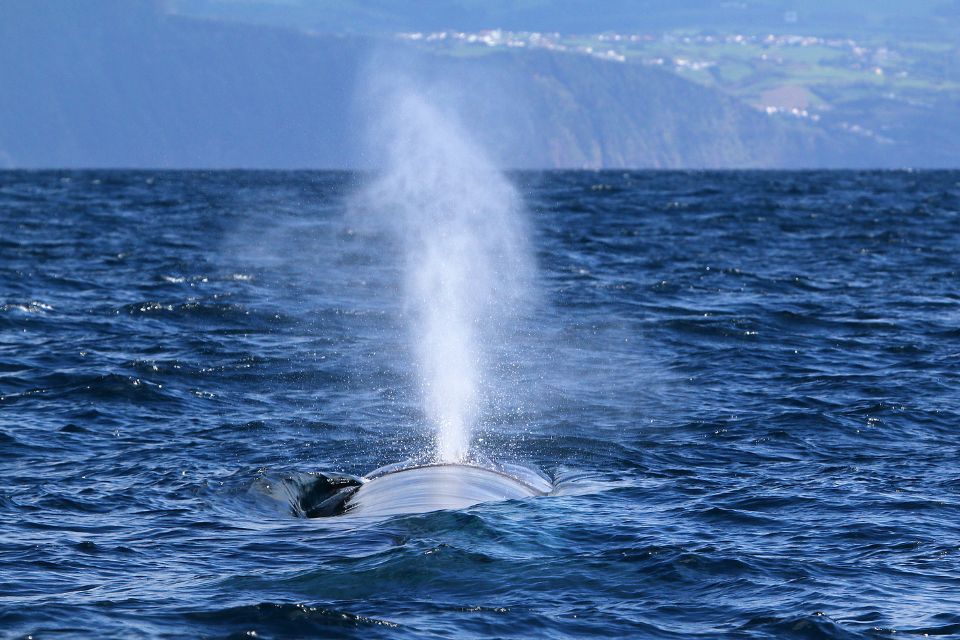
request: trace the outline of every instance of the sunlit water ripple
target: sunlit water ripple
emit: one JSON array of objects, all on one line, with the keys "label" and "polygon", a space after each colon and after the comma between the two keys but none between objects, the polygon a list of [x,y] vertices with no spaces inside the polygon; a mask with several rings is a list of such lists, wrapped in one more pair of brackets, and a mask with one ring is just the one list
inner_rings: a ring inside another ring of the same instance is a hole
[{"label": "sunlit water ripple", "polygon": [[533,465],[578,489],[556,496],[376,521],[303,520],[255,491],[262,477],[325,469],[361,474],[424,449],[429,443],[399,296],[399,262],[389,236],[358,224],[345,203],[367,178],[349,173],[2,172],[0,181],[0,635],[198,636],[489,637],[541,636],[801,638],[960,634],[960,172],[558,173],[511,175],[526,199],[537,252],[540,298],[488,374],[501,385],[489,395],[474,443],[490,457]]}]

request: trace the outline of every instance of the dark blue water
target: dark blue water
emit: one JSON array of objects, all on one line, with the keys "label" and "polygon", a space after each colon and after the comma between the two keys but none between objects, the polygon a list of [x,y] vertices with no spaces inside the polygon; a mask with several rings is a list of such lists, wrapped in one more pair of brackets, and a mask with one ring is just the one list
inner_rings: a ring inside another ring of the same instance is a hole
[{"label": "dark blue water", "polygon": [[322,469],[362,474],[429,447],[398,287],[401,260],[388,234],[360,225],[347,203],[366,178],[343,173],[5,173],[0,178],[0,636],[219,637],[607,637],[862,638],[960,634],[960,172],[672,173],[561,173],[512,175],[527,200],[541,276],[524,322],[499,350],[475,446],[490,457],[537,466],[569,488],[563,495],[374,521],[299,518],[263,490],[274,479]]}]

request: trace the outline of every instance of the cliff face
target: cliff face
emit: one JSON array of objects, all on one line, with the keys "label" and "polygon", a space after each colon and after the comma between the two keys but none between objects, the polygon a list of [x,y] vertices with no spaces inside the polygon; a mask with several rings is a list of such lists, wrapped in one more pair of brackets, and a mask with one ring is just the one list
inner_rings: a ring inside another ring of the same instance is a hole
[{"label": "cliff face", "polygon": [[[536,166],[608,168],[644,167],[663,168],[786,167],[835,166],[852,165],[859,155],[875,155],[856,138],[832,139],[816,128],[770,117],[712,89],[706,88],[655,68],[606,62],[573,55],[526,52],[485,58],[482,63],[498,70],[498,76],[514,102],[498,106],[499,118],[476,117],[474,122],[500,121],[512,124],[512,139],[518,142],[508,155],[522,166]],[[466,77],[481,76],[480,70],[453,68],[447,72]]]},{"label": "cliff face", "polygon": [[475,58],[404,52],[369,38],[354,36],[314,36],[286,29],[186,18],[166,14],[153,4],[103,0],[80,3],[8,0],[0,8],[0,167],[182,167],[351,168],[365,165],[358,141],[363,101],[356,82],[382,61],[406,55],[419,76],[452,92],[465,121],[506,167],[781,167],[897,165],[882,145],[852,136],[840,139],[810,125],[772,118],[718,92],[656,69],[543,51],[493,54]]}]

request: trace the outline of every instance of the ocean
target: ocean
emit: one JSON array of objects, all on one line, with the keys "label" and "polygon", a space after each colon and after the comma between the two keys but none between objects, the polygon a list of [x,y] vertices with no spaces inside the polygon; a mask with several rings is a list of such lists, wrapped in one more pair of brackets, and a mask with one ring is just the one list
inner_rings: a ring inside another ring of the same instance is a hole
[{"label": "ocean", "polygon": [[0,637],[402,637],[873,638],[960,635],[960,171],[664,172],[528,172],[507,175],[521,196],[536,273],[512,325],[489,350],[471,448],[492,459],[539,469],[557,485],[556,495],[376,519],[301,517],[270,489],[317,471],[361,474],[430,450],[434,435],[424,410],[396,237],[366,219],[356,195],[372,177],[348,172],[0,171]]}]

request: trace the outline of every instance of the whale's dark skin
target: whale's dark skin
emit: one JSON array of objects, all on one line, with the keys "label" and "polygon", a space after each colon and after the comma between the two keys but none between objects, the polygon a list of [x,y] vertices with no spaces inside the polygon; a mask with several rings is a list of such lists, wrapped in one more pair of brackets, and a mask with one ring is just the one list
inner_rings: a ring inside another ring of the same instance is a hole
[{"label": "whale's dark skin", "polygon": [[479,503],[541,496],[550,493],[552,486],[548,479],[526,468],[510,465],[443,463],[420,464],[405,462],[381,468],[363,477],[334,473],[317,473],[295,480],[292,503],[295,514],[310,518],[345,515],[374,516],[421,513],[445,509],[462,509]]}]

